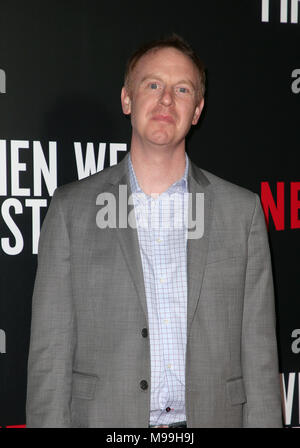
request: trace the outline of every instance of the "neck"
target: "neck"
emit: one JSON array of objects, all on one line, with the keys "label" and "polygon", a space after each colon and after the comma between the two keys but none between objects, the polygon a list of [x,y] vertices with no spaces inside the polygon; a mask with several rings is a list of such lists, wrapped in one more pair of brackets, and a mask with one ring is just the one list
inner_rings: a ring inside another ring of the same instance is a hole
[{"label": "neck", "polygon": [[140,149],[135,146],[131,146],[131,152],[130,150],[132,164],[139,184],[142,190],[148,195],[155,194],[160,194],[167,190],[171,185],[183,176],[185,169],[186,160],[185,159],[185,148],[183,144],[179,147],[174,149],[162,147]]}]

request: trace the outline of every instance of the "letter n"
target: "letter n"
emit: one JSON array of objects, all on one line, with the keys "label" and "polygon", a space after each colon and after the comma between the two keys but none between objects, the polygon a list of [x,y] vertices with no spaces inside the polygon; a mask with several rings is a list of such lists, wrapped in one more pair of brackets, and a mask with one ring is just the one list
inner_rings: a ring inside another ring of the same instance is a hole
[{"label": "letter n", "polygon": [[261,200],[266,221],[268,228],[269,226],[269,211],[271,215],[276,229],[277,230],[284,230],[285,223],[284,220],[284,182],[277,182],[277,203],[275,203],[270,187],[268,182],[261,182]]}]

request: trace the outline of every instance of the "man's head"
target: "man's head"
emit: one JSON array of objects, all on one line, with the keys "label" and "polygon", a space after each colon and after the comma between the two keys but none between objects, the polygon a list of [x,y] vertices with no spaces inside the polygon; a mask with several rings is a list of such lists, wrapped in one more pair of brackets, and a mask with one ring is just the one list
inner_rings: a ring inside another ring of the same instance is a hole
[{"label": "man's head", "polygon": [[192,124],[195,125],[198,121],[204,104],[205,76],[203,65],[190,47],[180,38],[174,37],[154,42],[145,45],[135,52],[128,62],[125,77],[125,84],[122,90],[121,99],[124,114],[131,114],[132,132],[132,145],[144,146],[148,144],[161,145],[172,147],[184,144],[184,140]]},{"label": "man's head", "polygon": [[134,69],[140,59],[145,55],[151,52],[154,52],[160,49],[167,48],[173,48],[181,52],[190,58],[190,59],[196,67],[198,72],[199,79],[198,80],[198,88],[197,92],[199,99],[203,98],[205,93],[205,86],[206,78],[205,71],[203,63],[190,45],[184,40],[179,36],[175,34],[162,39],[152,41],[143,45],[136,50],[130,57],[127,62],[125,71],[124,80],[124,85],[129,93],[130,90],[131,76]]}]

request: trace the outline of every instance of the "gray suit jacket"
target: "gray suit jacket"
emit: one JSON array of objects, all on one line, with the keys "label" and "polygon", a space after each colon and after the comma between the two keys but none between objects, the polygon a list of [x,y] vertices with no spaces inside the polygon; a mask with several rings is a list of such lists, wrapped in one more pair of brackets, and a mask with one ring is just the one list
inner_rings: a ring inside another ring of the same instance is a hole
[{"label": "gray suit jacket", "polygon": [[[28,366],[27,427],[147,427],[149,423],[150,401],[150,350],[149,337],[143,337],[142,329],[148,327],[147,307],[137,233],[135,229],[99,229],[96,225],[97,195],[102,192],[111,192],[118,196],[119,184],[129,184],[126,156],[121,163],[83,180],[66,185],[56,190],[41,232],[38,268],[33,299],[31,340]],[[202,239],[188,239],[188,289],[186,371],[186,414],[188,427],[280,427],[282,422],[275,328],[273,288],[269,250],[263,213],[257,195],[198,168],[190,162],[188,181],[190,193],[204,193],[205,210],[205,229]]]}]

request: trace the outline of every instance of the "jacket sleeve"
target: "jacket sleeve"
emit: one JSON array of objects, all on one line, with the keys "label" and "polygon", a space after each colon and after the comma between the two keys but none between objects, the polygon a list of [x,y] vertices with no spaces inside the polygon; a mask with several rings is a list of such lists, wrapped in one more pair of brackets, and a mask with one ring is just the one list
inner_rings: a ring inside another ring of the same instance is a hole
[{"label": "jacket sleeve", "polygon": [[26,413],[26,423],[28,427],[69,427],[71,423],[70,410],[70,403],[72,380],[72,361],[75,342],[75,333],[74,310],[72,306],[72,298],[70,272],[70,252],[68,231],[60,202],[59,190],[56,190],[43,225],[39,242],[38,267],[34,290],[32,305],[32,316],[30,346],[28,364],[28,379]]},{"label": "jacket sleeve", "polygon": [[242,364],[247,400],[244,409],[244,427],[282,427],[281,403],[275,322],[275,311],[272,272],[268,239],[264,217],[258,196],[256,195],[256,203],[248,238],[248,257],[245,286],[242,337]]}]

